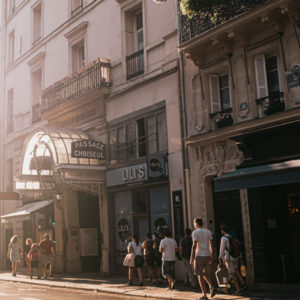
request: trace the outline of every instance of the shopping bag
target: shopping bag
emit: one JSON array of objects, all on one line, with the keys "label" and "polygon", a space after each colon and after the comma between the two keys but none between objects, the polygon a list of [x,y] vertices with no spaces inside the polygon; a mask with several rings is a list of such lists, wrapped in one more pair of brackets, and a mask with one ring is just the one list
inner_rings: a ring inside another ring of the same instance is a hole
[{"label": "shopping bag", "polygon": [[217,271],[215,273],[219,288],[220,287],[226,287],[228,284],[230,280],[230,276],[227,269],[225,265],[219,265]]},{"label": "shopping bag", "polygon": [[131,268],[135,267],[135,255],[132,253],[128,253],[125,257],[123,262],[123,266],[129,267],[133,267]]}]

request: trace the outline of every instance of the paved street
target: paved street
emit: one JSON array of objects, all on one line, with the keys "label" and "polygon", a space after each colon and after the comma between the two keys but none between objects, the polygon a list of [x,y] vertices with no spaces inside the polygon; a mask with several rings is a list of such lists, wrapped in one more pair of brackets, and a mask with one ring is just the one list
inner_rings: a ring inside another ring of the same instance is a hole
[{"label": "paved street", "polygon": [[[91,300],[96,299],[131,299],[136,300],[148,298],[155,299],[172,299],[181,300],[190,299],[194,300],[199,298],[201,294],[199,290],[191,290],[178,283],[174,291],[169,291],[165,290],[165,286],[159,287],[148,285],[142,287],[134,286],[127,286],[125,277],[100,278],[98,274],[89,274],[55,275],[55,277],[49,280],[41,280],[35,279],[31,280],[26,276],[18,274],[16,278],[12,277],[10,273],[0,273],[0,299],[32,300],[73,299],[87,299]],[[219,293],[213,298],[218,300],[300,300],[300,285],[275,285],[261,284],[244,292],[242,296],[227,295]]]}]

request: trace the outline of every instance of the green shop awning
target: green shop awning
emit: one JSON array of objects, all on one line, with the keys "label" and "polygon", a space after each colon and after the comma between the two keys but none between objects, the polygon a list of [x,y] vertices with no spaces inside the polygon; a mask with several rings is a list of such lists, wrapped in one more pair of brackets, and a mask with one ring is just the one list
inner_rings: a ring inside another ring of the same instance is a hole
[{"label": "green shop awning", "polygon": [[251,188],[291,183],[300,182],[300,160],[292,160],[279,163],[257,166],[245,168],[238,169],[232,172],[230,172],[214,178],[214,191],[219,192]]}]

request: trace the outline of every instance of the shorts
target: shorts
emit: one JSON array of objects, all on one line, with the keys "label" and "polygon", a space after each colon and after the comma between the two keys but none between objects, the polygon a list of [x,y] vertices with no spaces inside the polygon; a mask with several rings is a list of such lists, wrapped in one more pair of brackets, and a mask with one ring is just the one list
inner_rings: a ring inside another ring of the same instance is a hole
[{"label": "shorts", "polygon": [[163,261],[162,264],[162,274],[165,279],[167,276],[173,278],[171,279],[175,280],[175,261]]},{"label": "shorts", "polygon": [[44,265],[48,263],[53,264],[54,262],[54,256],[51,254],[41,254],[41,261],[42,265]]},{"label": "shorts", "polygon": [[230,260],[225,260],[225,265],[229,273],[232,274],[236,271],[235,270],[239,269],[239,258],[236,258],[230,257]]},{"label": "shorts", "polygon": [[144,264],[144,257],[142,255],[139,255],[135,256],[135,267],[138,268],[142,268]]},{"label": "shorts", "polygon": [[210,272],[211,265],[209,264],[210,260],[210,257],[208,256],[196,256],[196,258],[194,262],[194,265],[195,275],[208,275]]}]

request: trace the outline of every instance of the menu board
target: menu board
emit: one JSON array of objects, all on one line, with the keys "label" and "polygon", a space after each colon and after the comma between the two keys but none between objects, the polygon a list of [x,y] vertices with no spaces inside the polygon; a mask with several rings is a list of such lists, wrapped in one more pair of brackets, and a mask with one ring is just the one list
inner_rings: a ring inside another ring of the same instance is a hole
[{"label": "menu board", "polygon": [[175,240],[176,240],[178,244],[179,242],[184,235],[184,219],[183,208],[182,191],[180,190],[172,192],[173,206],[174,223],[175,235]]}]

